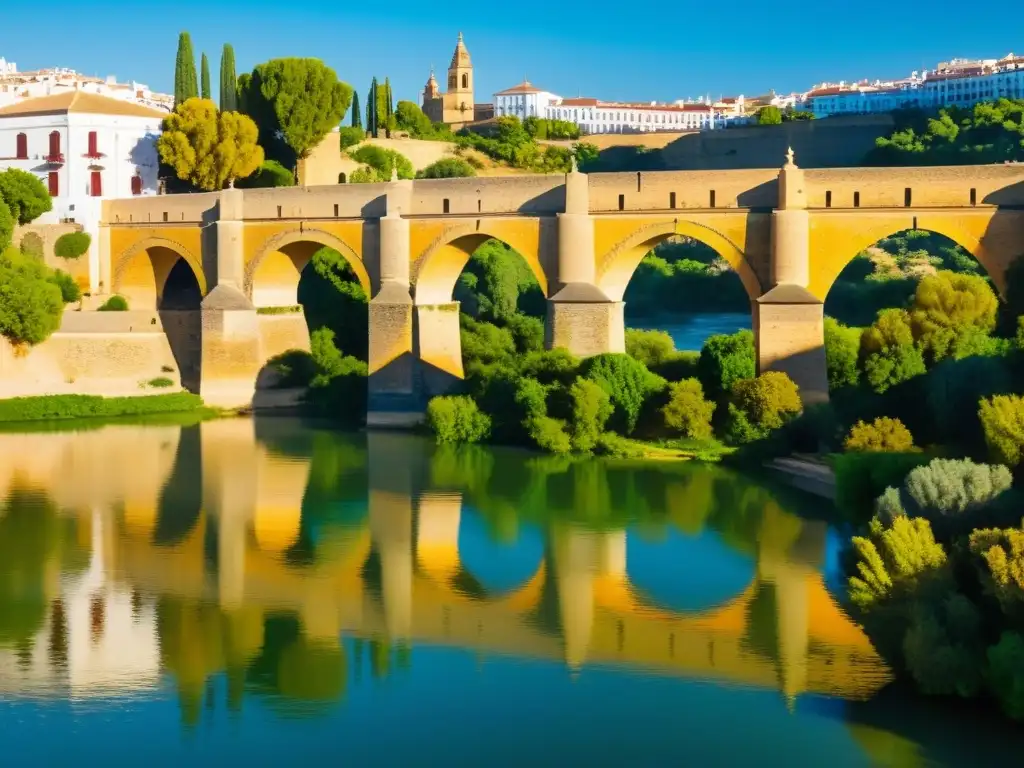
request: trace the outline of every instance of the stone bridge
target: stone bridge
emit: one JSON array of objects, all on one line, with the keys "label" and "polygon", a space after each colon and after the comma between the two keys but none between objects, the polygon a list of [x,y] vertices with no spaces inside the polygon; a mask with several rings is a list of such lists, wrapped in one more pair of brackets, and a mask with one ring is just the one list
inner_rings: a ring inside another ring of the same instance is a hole
[{"label": "stone bridge", "polygon": [[800,385],[805,402],[827,398],[823,337],[823,302],[838,274],[857,253],[886,236],[914,227],[945,235],[976,256],[1001,290],[1007,266],[1024,251],[1024,165],[801,170],[790,155],[782,169],[554,175],[407,181],[374,184],[252,190],[105,201],[96,292],[125,294],[133,309],[154,309],[174,304],[172,271],[189,267],[202,300],[200,392],[212,405],[235,406],[251,403],[258,371],[270,356],[309,343],[302,313],[282,310],[296,305],[300,273],[318,247],[329,246],[345,256],[370,298],[369,356],[371,424],[421,411],[424,397],[441,391],[463,375],[454,285],[473,251],[488,238],[499,239],[523,255],[547,297],[546,342],[582,356],[624,349],[623,295],[634,271],[649,249],[674,236],[690,236],[710,246],[736,270],[751,300],[759,370],[784,370]]}]

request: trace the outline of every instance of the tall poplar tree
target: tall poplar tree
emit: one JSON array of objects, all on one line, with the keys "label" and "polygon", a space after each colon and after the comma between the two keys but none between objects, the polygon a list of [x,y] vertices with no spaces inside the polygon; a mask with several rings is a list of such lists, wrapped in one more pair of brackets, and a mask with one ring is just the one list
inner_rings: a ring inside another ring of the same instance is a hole
[{"label": "tall poplar tree", "polygon": [[209,62],[207,56],[204,51],[201,56],[201,97],[204,99],[211,99],[211,86],[209,66]]},{"label": "tall poplar tree", "polygon": [[352,112],[351,125],[358,128],[362,127],[362,115],[358,96],[358,92],[354,92],[353,95]]},{"label": "tall poplar tree", "polygon": [[367,104],[367,129],[369,133],[373,138],[377,138],[379,129],[378,119],[379,111],[378,86],[376,76],[372,80],[370,92]]},{"label": "tall poplar tree", "polygon": [[190,98],[194,98],[199,95],[194,54],[189,33],[182,31],[179,36],[175,74],[175,103],[180,104]]},{"label": "tall poplar tree", "polygon": [[394,124],[393,111],[393,104],[392,93],[389,78],[385,77],[385,114],[384,125],[387,137],[390,138],[392,129]]},{"label": "tall poplar tree", "polygon": [[238,111],[238,90],[236,76],[235,58],[233,48],[230,44],[225,44],[222,52],[220,74],[220,89],[219,106],[221,111]]}]

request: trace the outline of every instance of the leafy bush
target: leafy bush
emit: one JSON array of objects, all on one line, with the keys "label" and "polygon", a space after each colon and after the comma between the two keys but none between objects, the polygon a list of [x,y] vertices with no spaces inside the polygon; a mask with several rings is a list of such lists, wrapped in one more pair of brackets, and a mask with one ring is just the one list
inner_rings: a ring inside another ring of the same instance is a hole
[{"label": "leafy bush", "polygon": [[910,324],[910,316],[905,310],[889,309],[881,312],[874,324],[864,330],[861,339],[861,361],[866,380],[874,391],[882,393],[893,386],[925,372],[925,363],[920,349],[916,346]]},{"label": "leafy bush", "polygon": [[[408,158],[396,151],[370,144],[364,144],[353,150],[349,151],[349,156],[354,160],[369,167],[372,172],[373,177],[371,181],[381,182],[390,180],[393,166],[395,168],[400,179],[413,179],[416,175],[411,162]],[[357,178],[354,172],[350,177],[350,182]]]},{"label": "leafy bush", "polygon": [[531,438],[541,450],[557,454],[569,453],[572,448],[572,441],[566,431],[566,425],[564,421],[546,416],[532,418],[527,425],[528,431]]},{"label": "leafy bush", "polygon": [[869,610],[890,595],[895,588],[904,591],[914,588],[917,580],[934,574],[945,566],[947,560],[945,551],[936,541],[928,520],[898,517],[887,526],[873,524],[870,537],[853,537],[852,543],[857,556],[856,569],[858,575],[849,577],[849,598],[860,610]]},{"label": "leafy bush", "polygon": [[474,443],[486,438],[490,432],[490,418],[480,411],[475,401],[466,395],[433,397],[427,405],[427,423],[434,434],[437,443]]},{"label": "leafy bush", "polygon": [[344,151],[362,142],[366,137],[366,132],[362,126],[343,126],[339,128],[339,138],[340,150]]},{"label": "leafy bush", "polygon": [[880,417],[869,423],[860,421],[852,427],[844,443],[844,449],[848,451],[902,453],[914,450],[913,437],[909,431],[900,420],[886,417]]},{"label": "leafy bush", "polygon": [[1012,476],[1008,469],[1001,465],[976,464],[969,460],[934,459],[929,464],[915,468],[908,473],[899,490],[890,487],[877,501],[877,510],[883,519],[896,517],[904,514],[913,517],[922,517],[934,521],[944,518],[962,516],[985,508],[1012,486]]},{"label": "leafy bush", "polygon": [[848,386],[856,386],[859,382],[860,374],[858,363],[862,330],[857,328],[849,328],[827,316],[824,321],[824,340],[828,378],[830,390],[835,390]]},{"label": "leafy bush", "polygon": [[122,296],[116,294],[109,297],[98,309],[98,311],[128,311],[129,307],[127,300]]},{"label": "leafy bush", "polygon": [[837,503],[847,516],[853,519],[860,519],[866,510],[871,510],[875,499],[891,486],[899,486],[910,471],[929,462],[929,457],[922,453],[863,453],[856,452],[831,456],[831,462],[836,480],[836,495]]},{"label": "leafy bush", "polygon": [[1024,720],[1024,639],[1019,633],[1007,631],[1002,634],[998,643],[987,650],[987,658],[989,665],[989,685],[1005,713],[1014,720]]},{"label": "leafy bush", "polygon": [[61,235],[56,241],[54,247],[54,254],[58,257],[66,259],[77,259],[88,252],[91,242],[91,236],[86,232],[72,232]]},{"label": "leafy bush", "polygon": [[400,99],[396,104],[394,117],[397,129],[407,131],[412,138],[432,138],[435,132],[434,127],[430,120],[416,103]]},{"label": "leafy bush", "polygon": [[14,343],[38,344],[43,341],[60,326],[64,305],[62,289],[55,281],[52,272],[40,262],[15,252],[0,256],[0,334]]},{"label": "leafy bush", "polygon": [[977,352],[985,337],[995,328],[998,308],[998,299],[986,279],[981,276],[945,271],[923,277],[917,287],[910,316],[914,338],[930,360],[936,362],[948,357],[958,359]]},{"label": "leafy bush", "polygon": [[797,386],[786,374],[772,371],[762,374],[756,378],[742,379],[733,384],[728,405],[727,438],[737,444],[746,444],[767,437],[773,430],[777,430],[801,412],[802,406]]},{"label": "leafy bush", "polygon": [[1024,608],[1024,531],[1017,529],[977,529],[969,535],[968,545],[970,552],[978,558],[983,582],[989,593],[996,597],[1004,613],[1014,618],[1020,618]]},{"label": "leafy bush", "polygon": [[614,408],[612,419],[612,428],[623,434],[631,434],[636,426],[644,401],[653,393],[664,389],[666,382],[649,371],[643,364],[624,354],[618,353],[610,353],[591,357],[584,361],[580,368],[580,376],[594,382],[607,392]]},{"label": "leafy bush", "polygon": [[701,351],[698,366],[698,376],[708,396],[714,398],[730,392],[735,382],[744,379],[753,379],[756,374],[756,367],[753,332],[748,330],[743,330],[730,335],[712,335],[705,343]]},{"label": "leafy bush", "polygon": [[251,175],[236,181],[236,186],[240,188],[267,188],[290,187],[295,186],[296,182],[294,173],[276,160],[264,160]]},{"label": "leafy bush", "polygon": [[11,245],[14,226],[15,222],[14,217],[9,207],[0,196],[0,254],[7,250]]},{"label": "leafy bush", "polygon": [[134,416],[150,414],[190,412],[203,406],[200,396],[185,392],[177,393],[131,397],[118,397],[106,398],[98,396],[76,395],[63,395],[16,398],[0,400],[0,422],[15,422],[39,420],[56,420],[107,417]]},{"label": "leafy bush", "polygon": [[988,450],[993,461],[1014,469],[1019,466],[1024,455],[1024,397],[1013,395],[1011,396],[996,396],[989,399],[983,399],[980,403],[979,416]]},{"label": "leafy bush", "polygon": [[266,365],[277,373],[279,378],[276,387],[281,388],[296,388],[309,386],[320,369],[310,352],[297,349],[291,349],[269,359]]},{"label": "leafy bush", "polygon": [[173,380],[167,377],[157,377],[146,381],[146,386],[153,388],[168,388],[174,386]]},{"label": "leafy bush", "polygon": [[664,331],[658,330],[645,330],[628,328],[625,332],[625,345],[626,353],[650,369],[653,366],[658,365],[672,358],[676,351],[671,335]]},{"label": "leafy bush", "polygon": [[53,270],[50,280],[57,285],[61,292],[63,302],[66,304],[75,302],[81,300],[81,291],[77,283],[73,277],[67,273],[60,270]]},{"label": "leafy bush", "polygon": [[711,419],[715,409],[715,403],[705,399],[702,387],[698,379],[693,378],[669,384],[669,402],[663,407],[662,412],[666,428],[687,438],[704,439],[712,436]]},{"label": "leafy bush", "polygon": [[[13,219],[21,225],[27,225],[42,214],[52,210],[52,199],[39,177],[33,173],[14,168],[9,168],[0,173],[0,200],[5,202]],[[9,239],[5,244],[0,233],[0,244],[4,247],[10,244]]]},{"label": "leafy bush", "polygon": [[585,379],[578,379],[568,391],[571,402],[571,443],[573,450],[580,452],[588,452],[594,449],[607,421],[614,411],[608,393],[597,384]]},{"label": "leafy bush", "polygon": [[[38,234],[34,232],[28,232],[22,238],[20,245],[20,249],[23,255],[41,260],[44,259],[44,243],[42,237]],[[2,201],[0,201],[0,205],[3,205]]]},{"label": "leafy bush", "polygon": [[427,166],[417,173],[417,178],[428,179],[459,178],[476,176],[476,172],[473,166],[461,158],[453,157],[451,158],[443,158]]},{"label": "leafy bush", "polygon": [[940,363],[924,377],[928,434],[932,441],[956,445],[971,454],[981,454],[986,446],[979,414],[979,404],[984,397],[1012,392],[1013,378],[1006,358],[975,356],[959,360],[947,359]]}]

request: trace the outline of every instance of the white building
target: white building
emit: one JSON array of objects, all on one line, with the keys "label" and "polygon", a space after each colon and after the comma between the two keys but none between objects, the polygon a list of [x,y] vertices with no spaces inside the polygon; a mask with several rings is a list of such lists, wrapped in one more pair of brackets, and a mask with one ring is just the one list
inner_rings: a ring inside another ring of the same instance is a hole
[{"label": "white building", "polygon": [[532,85],[527,79],[518,85],[494,94],[494,108],[496,117],[509,116],[515,116],[523,120],[529,117],[545,118],[548,105],[561,101],[561,97],[555,94],[541,90]]},{"label": "white building", "polygon": [[[53,210],[38,219],[38,223],[77,222],[92,235],[94,251],[98,240],[101,199],[158,194],[158,159],[156,143],[165,113],[135,103],[77,91],[67,91],[61,94],[26,100],[0,108],[0,171],[13,167],[33,173],[41,179],[53,198]],[[91,255],[91,285],[95,290],[98,280],[98,260]]]},{"label": "white building", "polygon": [[119,83],[113,75],[104,79],[83,75],[69,68],[55,68],[18,72],[16,64],[0,57],[0,108],[23,100],[78,91],[136,103],[166,112],[173,111],[173,96],[154,92],[147,85],[137,82]]}]

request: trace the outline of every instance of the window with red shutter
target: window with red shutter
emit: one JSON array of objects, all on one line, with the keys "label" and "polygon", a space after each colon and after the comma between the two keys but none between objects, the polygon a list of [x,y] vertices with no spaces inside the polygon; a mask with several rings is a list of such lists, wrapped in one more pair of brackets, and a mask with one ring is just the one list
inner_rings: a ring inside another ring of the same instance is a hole
[{"label": "window with red shutter", "polygon": [[48,190],[51,197],[57,197],[59,193],[58,178],[58,172],[49,172],[48,177]]},{"label": "window with red shutter", "polygon": [[19,133],[16,138],[16,159],[28,159],[27,136],[25,133]]},{"label": "window with red shutter", "polygon": [[94,131],[90,131],[88,135],[88,155],[91,157],[98,157],[97,142],[97,133]]},{"label": "window with red shutter", "polygon": [[101,171],[91,171],[91,196],[98,197],[102,196],[102,190]]},{"label": "window with red shutter", "polygon": [[61,154],[60,145],[60,133],[57,131],[52,131],[49,136],[49,153],[51,157],[56,157]]},{"label": "window with red shutter", "polygon": [[140,175],[134,175],[131,180],[131,192],[133,196],[138,196],[142,194],[142,179]]}]

